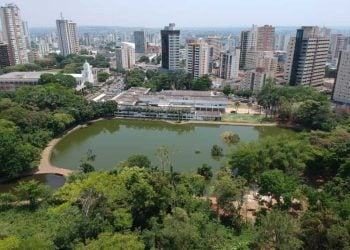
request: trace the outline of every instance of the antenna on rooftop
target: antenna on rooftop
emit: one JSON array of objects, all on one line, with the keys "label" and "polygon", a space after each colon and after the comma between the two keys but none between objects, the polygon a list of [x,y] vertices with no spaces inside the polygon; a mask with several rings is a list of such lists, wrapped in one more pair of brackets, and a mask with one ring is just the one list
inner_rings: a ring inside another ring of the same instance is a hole
[{"label": "antenna on rooftop", "polygon": [[61,11],[60,14],[61,20],[64,20],[63,13]]}]

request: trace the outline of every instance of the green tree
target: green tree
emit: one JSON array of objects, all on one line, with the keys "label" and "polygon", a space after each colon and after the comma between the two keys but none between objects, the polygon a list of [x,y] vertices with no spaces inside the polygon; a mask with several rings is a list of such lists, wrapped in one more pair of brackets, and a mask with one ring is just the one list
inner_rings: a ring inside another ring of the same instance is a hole
[{"label": "green tree", "polygon": [[211,151],[211,155],[214,157],[218,157],[223,156],[223,150],[220,146],[215,144],[214,146],[213,144]]},{"label": "green tree", "polygon": [[91,149],[89,149],[86,154],[81,160],[81,164],[80,164],[79,168],[82,173],[89,173],[95,171],[95,169],[93,165],[92,164],[95,160],[96,159],[96,155],[94,154],[93,153]]},{"label": "green tree", "polygon": [[110,73],[104,72],[98,72],[97,75],[98,82],[106,82],[108,79],[110,75],[108,74]]},{"label": "green tree", "polygon": [[232,89],[231,89],[230,85],[225,85],[223,89],[223,93],[227,96],[228,96],[232,93]]},{"label": "green tree", "polygon": [[205,75],[193,80],[192,87],[193,90],[202,90],[200,91],[210,90],[212,85],[212,82],[208,75]]},{"label": "green tree", "polygon": [[296,122],[308,128],[315,129],[319,129],[329,131],[334,128],[335,125],[333,119],[332,121],[331,116],[330,107],[328,103],[325,103],[319,102],[312,100],[308,100],[303,103],[300,106],[296,115]]},{"label": "green tree", "polygon": [[212,168],[211,166],[205,163],[201,166],[202,167],[197,168],[197,174],[201,175],[202,176],[207,180],[209,180],[213,177],[213,173]]},{"label": "green tree", "polygon": [[37,205],[40,199],[46,198],[48,190],[46,186],[34,180],[31,180],[27,182],[20,182],[16,188],[15,189],[17,196],[20,201],[29,201],[29,204],[31,208],[35,208]]},{"label": "green tree", "polygon": [[96,240],[92,240],[87,243],[87,245],[83,246],[84,245],[79,246],[78,249],[95,250],[99,249],[102,250],[107,250],[111,249],[120,250],[128,249],[139,250],[143,250],[144,246],[143,242],[139,239],[137,235],[129,233],[124,234],[118,233],[113,234],[111,233],[101,233]]},{"label": "green tree", "polygon": [[285,213],[277,210],[270,213],[263,217],[257,226],[257,233],[255,237],[251,246],[252,249],[302,249],[302,242],[298,238],[300,230],[300,226],[298,225],[297,221]]},{"label": "green tree", "polygon": [[136,166],[142,168],[150,168],[151,166],[151,162],[148,158],[147,156],[143,155],[130,155],[132,156],[128,157],[127,161],[126,161],[129,166],[132,167]]},{"label": "green tree", "polygon": [[149,57],[148,57],[144,55],[140,57],[139,62],[144,63],[142,62],[149,63],[150,61]]},{"label": "green tree", "polygon": [[260,188],[259,193],[263,195],[267,195],[271,194],[276,200],[279,205],[281,204],[281,197],[283,197],[283,201],[285,206],[290,206],[291,202],[292,195],[296,188],[298,184],[294,177],[286,176],[281,170],[276,169],[272,170],[268,170],[264,172],[261,176],[259,184],[260,184]]}]

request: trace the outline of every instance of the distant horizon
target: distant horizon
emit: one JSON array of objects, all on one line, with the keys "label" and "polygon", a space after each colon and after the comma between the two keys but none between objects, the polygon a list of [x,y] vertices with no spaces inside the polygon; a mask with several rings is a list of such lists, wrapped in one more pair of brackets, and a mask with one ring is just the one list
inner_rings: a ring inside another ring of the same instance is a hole
[{"label": "distant horizon", "polygon": [[350,6],[350,0],[335,0],[331,2],[324,0],[230,0],[183,0],[170,1],[156,0],[147,1],[135,0],[122,1],[118,0],[77,0],[73,1],[69,0],[52,1],[42,0],[6,0],[0,5],[4,6],[6,2],[14,3],[20,8],[22,19],[28,22],[29,27],[54,27],[62,12],[64,18],[75,22],[81,26],[111,26],[156,28],[165,26],[170,22],[174,22],[180,27],[194,27],[198,28],[217,27],[248,27],[253,23],[260,26],[266,24],[283,27],[308,26],[313,25],[335,27],[347,27],[350,23],[350,17],[348,13]]}]

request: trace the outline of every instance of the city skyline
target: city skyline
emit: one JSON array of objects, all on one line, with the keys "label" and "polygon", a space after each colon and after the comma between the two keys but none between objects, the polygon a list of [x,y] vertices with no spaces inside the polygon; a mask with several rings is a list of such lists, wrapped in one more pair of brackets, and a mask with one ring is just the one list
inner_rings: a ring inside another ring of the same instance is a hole
[{"label": "city skyline", "polygon": [[[65,19],[74,20],[79,26],[114,26],[155,28],[161,27],[170,22],[175,22],[178,27],[194,27],[198,28],[207,27],[245,27],[254,24],[260,25],[269,24],[277,26],[295,26],[310,25],[346,27],[350,26],[350,18],[347,11],[350,7],[350,2],[346,0],[334,0],[331,5],[327,0],[310,0],[306,2],[301,0],[287,0],[277,1],[273,0],[259,1],[261,0],[237,1],[221,0],[216,2],[195,0],[190,1],[186,0],[182,0],[176,1],[176,4],[166,3],[160,0],[154,0],[145,4],[142,0],[131,0],[127,2],[104,1],[102,5],[100,1],[95,0],[83,1],[82,0],[74,1],[63,0],[59,2],[50,2],[50,4],[43,0],[35,0],[31,1],[19,0],[5,1],[2,5],[9,3],[16,3],[21,10],[22,14],[22,19],[28,21],[30,27],[55,27],[55,20],[59,18],[61,11]],[[198,15],[193,15],[193,9],[198,10]],[[38,15],[38,9],[46,9]],[[310,15],[310,13],[317,13],[317,15]]]}]

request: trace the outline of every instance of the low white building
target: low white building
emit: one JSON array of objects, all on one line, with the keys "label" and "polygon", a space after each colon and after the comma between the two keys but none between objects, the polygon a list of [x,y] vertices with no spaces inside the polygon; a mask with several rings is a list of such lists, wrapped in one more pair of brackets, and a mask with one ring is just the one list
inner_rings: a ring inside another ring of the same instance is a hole
[{"label": "low white building", "polygon": [[[6,74],[0,75],[0,91],[14,91],[16,88],[27,85],[37,85],[42,74],[47,73],[52,74],[52,72],[12,72]],[[83,79],[82,74],[66,74],[72,76],[76,79],[77,87],[82,86],[83,86]]]}]

